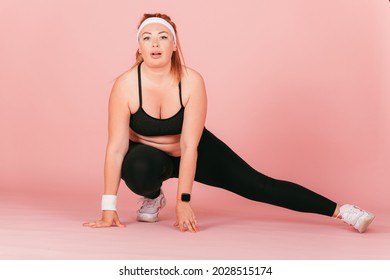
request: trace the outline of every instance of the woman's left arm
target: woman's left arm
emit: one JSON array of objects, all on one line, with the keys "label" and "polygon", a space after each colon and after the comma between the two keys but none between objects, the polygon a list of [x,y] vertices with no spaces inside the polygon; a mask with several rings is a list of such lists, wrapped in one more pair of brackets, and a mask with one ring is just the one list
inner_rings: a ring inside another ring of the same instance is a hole
[{"label": "woman's left arm", "polygon": [[205,87],[203,79],[200,74],[192,70],[188,69],[188,74],[186,75],[185,86],[189,95],[185,108],[184,118],[180,142],[181,154],[177,195],[178,198],[176,206],[176,221],[175,225],[182,231],[189,230],[195,233],[198,229],[198,224],[189,202],[184,202],[180,200],[181,194],[186,193],[191,194],[193,182],[195,177],[197,160],[197,148],[204,128],[207,109],[207,99]]}]

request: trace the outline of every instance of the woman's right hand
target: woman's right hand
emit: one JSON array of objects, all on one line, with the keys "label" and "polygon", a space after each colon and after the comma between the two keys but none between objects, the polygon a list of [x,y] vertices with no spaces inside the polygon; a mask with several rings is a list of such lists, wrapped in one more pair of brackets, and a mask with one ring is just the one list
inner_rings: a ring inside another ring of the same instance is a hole
[{"label": "woman's right hand", "polygon": [[118,215],[116,211],[106,210],[104,210],[102,214],[102,218],[99,220],[88,222],[84,223],[83,226],[94,228],[98,228],[115,226],[124,228],[126,226],[120,222],[119,219]]}]

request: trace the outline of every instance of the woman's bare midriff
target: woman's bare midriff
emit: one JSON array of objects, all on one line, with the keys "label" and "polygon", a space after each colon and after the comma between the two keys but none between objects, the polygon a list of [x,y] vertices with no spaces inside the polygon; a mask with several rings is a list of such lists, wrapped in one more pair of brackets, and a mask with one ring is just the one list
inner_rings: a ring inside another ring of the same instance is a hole
[{"label": "woman's bare midriff", "polygon": [[148,145],[158,149],[166,153],[171,156],[178,157],[180,157],[181,153],[180,144],[180,134],[175,135],[155,136],[145,136],[137,134],[137,133],[130,129],[130,137],[129,135],[130,140],[134,142],[138,142],[142,144]]}]

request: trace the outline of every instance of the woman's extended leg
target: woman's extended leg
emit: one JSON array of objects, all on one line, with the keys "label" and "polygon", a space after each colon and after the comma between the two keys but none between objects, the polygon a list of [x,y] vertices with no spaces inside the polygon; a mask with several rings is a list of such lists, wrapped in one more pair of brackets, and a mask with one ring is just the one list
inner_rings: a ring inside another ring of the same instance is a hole
[{"label": "woman's extended leg", "polygon": [[252,200],[263,202],[302,212],[309,212],[330,216],[334,215],[337,204],[329,199],[295,183],[271,178],[257,171],[250,166],[224,143],[205,128],[198,147],[198,159],[195,180],[199,182],[228,190]]},{"label": "woman's extended leg", "polygon": [[228,190],[252,200],[263,202],[302,212],[316,213],[328,216],[336,216],[362,233],[366,230],[376,216],[353,205],[347,204],[340,206],[331,200],[304,187],[294,183],[271,178],[257,171],[250,166],[225,144],[205,128],[202,135],[198,148],[198,159],[195,180],[199,182]]}]

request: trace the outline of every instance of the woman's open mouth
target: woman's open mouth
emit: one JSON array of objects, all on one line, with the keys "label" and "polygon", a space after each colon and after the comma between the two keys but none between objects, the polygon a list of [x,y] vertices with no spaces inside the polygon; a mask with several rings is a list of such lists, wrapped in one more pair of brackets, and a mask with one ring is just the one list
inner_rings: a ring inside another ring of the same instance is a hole
[{"label": "woman's open mouth", "polygon": [[152,52],[151,55],[152,58],[156,59],[161,57],[162,53],[160,52]]}]

